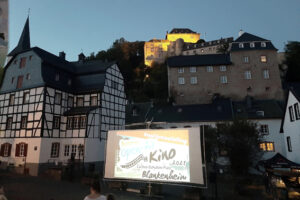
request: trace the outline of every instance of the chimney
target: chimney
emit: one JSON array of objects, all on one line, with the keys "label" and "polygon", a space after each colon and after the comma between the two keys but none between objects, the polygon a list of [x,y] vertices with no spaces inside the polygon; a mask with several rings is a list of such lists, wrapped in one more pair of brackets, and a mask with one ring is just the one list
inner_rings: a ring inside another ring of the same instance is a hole
[{"label": "chimney", "polygon": [[64,51],[60,52],[59,53],[59,57],[64,60],[65,60],[66,54],[65,55]]},{"label": "chimney", "polygon": [[81,52],[78,56],[78,61],[84,61],[85,59],[85,55],[82,53]]},{"label": "chimney", "polygon": [[243,33],[244,35],[244,32],[241,28],[238,34],[239,38]]}]

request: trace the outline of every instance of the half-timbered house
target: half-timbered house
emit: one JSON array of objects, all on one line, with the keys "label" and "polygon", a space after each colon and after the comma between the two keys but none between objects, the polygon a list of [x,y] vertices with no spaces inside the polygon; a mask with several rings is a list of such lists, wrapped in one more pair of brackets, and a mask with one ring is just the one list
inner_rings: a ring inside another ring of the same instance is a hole
[{"label": "half-timbered house", "polygon": [[106,135],[108,130],[117,129],[123,129],[125,122],[125,98],[123,78],[116,62],[87,61],[82,53],[77,62],[68,62],[65,58],[65,53],[61,52],[56,56],[38,47],[30,47],[29,20],[27,20],[17,47],[8,54],[12,57],[6,66],[0,92],[0,159],[2,167],[12,166],[24,169],[32,175],[37,175],[54,163],[58,165],[66,163],[72,158],[79,159],[87,165],[100,166],[103,161]]}]

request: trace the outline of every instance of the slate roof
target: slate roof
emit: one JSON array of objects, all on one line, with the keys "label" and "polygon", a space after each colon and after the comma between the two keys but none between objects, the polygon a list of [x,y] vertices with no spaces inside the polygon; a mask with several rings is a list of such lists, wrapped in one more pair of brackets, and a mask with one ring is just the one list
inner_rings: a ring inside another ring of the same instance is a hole
[{"label": "slate roof", "polygon": [[288,85],[289,88],[292,92],[299,102],[300,102],[300,82],[295,82],[293,83],[289,83],[289,87]]},{"label": "slate roof", "polygon": [[147,121],[158,122],[178,122],[176,123],[185,122],[195,122],[214,121],[212,122],[219,121],[223,121],[232,120],[233,118],[231,104],[231,99],[221,99],[223,100],[218,100],[211,104],[184,105],[156,105],[152,107],[149,107],[149,104],[143,104],[142,107],[146,106],[145,108],[141,108],[141,114],[138,118],[131,115],[132,111],[132,107],[140,108],[140,104],[128,105],[126,108],[126,124],[139,123],[143,123]]},{"label": "slate roof", "polygon": [[[257,50],[277,50],[270,41],[260,37],[253,35],[249,33],[245,32],[233,42],[231,47],[231,51],[240,51]],[[261,42],[265,42],[266,43],[266,47],[261,47]],[[244,47],[243,48],[239,48],[239,43],[243,43],[244,45]],[[250,47],[250,43],[251,43],[254,42],[255,46],[256,47]]]},{"label": "slate roof", "polygon": [[98,108],[97,106],[92,106],[90,107],[76,107],[72,108],[69,110],[65,112],[64,111],[64,116],[82,115],[85,115],[89,113],[89,112]]},{"label": "slate roof", "polygon": [[170,57],[167,59],[167,63],[169,67],[182,67],[197,66],[201,66],[220,65],[227,65],[231,64],[230,58],[229,54],[209,54],[205,55],[200,55],[184,56],[180,56]]},{"label": "slate roof", "polygon": [[[146,120],[148,119],[148,115],[150,110],[153,109],[153,104],[150,102],[144,102],[146,103],[141,103],[127,104],[126,109],[126,115],[125,120],[126,118],[126,124],[138,123],[142,123]],[[133,116],[133,110],[137,111],[135,116]]]},{"label": "slate roof", "polygon": [[170,33],[173,33],[171,34],[176,33],[197,33],[187,28],[175,28],[173,29],[172,29]]},{"label": "slate roof", "polygon": [[184,43],[183,51],[188,50],[197,49],[206,47],[219,45],[227,43],[231,43],[233,41],[233,37],[228,37],[230,38],[222,38],[218,40],[209,41],[205,42],[199,42],[202,40],[200,40],[196,43]]},{"label": "slate roof", "polygon": [[[284,113],[283,109],[281,104],[275,100],[255,100],[251,99],[249,103],[247,100],[243,101],[237,101],[233,102],[233,110],[234,114],[237,119],[281,119]],[[260,115],[262,114],[257,111],[263,111],[263,115]]]}]

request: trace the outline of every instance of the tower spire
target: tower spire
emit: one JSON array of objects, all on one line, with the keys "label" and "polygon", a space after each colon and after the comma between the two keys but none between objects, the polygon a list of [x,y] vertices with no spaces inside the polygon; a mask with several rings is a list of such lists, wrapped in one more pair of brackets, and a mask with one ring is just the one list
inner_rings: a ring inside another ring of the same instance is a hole
[{"label": "tower spire", "polygon": [[19,53],[28,49],[30,49],[30,39],[29,22],[29,15],[28,17],[25,24],[21,35],[17,46],[7,55],[9,56],[13,56]]}]

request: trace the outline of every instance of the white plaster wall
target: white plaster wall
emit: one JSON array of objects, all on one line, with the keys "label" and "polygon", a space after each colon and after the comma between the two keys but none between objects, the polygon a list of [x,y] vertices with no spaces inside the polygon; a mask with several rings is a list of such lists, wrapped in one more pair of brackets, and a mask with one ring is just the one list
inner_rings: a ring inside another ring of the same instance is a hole
[{"label": "white plaster wall", "polygon": [[93,162],[104,161],[105,145],[105,140],[101,140],[101,142],[99,138],[86,138],[85,145],[85,157],[84,161],[87,162]]}]

